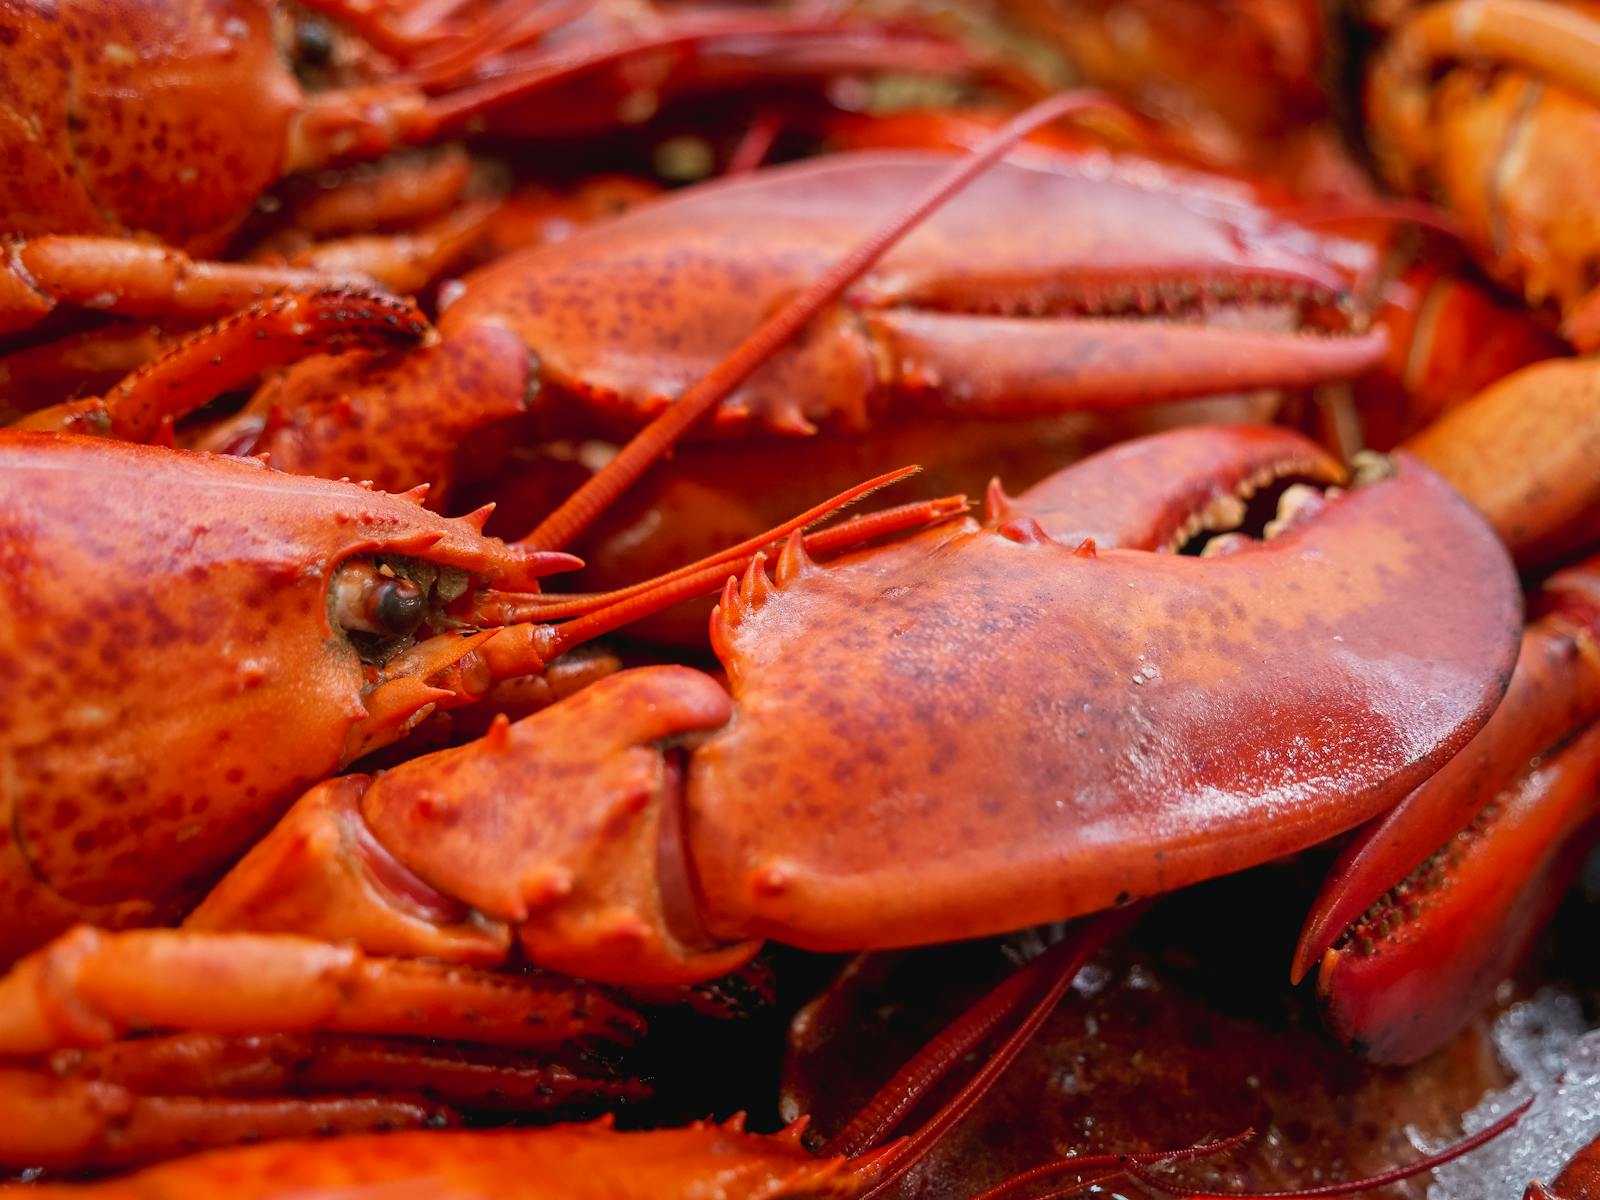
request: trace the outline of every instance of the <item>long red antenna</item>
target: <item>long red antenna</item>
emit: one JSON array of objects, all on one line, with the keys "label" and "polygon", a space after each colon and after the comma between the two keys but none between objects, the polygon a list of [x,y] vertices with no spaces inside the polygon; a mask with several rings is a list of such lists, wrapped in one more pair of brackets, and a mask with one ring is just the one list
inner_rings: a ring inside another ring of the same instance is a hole
[{"label": "long red antenna", "polygon": [[1309,1200],[1358,1194],[1399,1182],[1434,1169],[1466,1154],[1499,1136],[1515,1125],[1534,1103],[1536,1097],[1530,1097],[1491,1125],[1415,1162],[1364,1178],[1309,1187],[1297,1190],[1205,1193],[1192,1191],[1180,1183],[1163,1179],[1150,1173],[1139,1163],[1123,1164],[1124,1172],[1160,1191],[1190,1200]]},{"label": "long red antenna", "polygon": [[[1149,905],[1143,902],[1093,916],[1075,927],[1066,938],[1019,972],[1023,986],[1011,986],[1017,975],[996,988],[965,1018],[911,1061],[865,1108],[866,1121],[854,1121],[842,1132],[858,1143],[887,1135],[902,1116],[1002,1018],[1013,1015],[1026,1002],[1027,1011],[969,1080],[910,1136],[893,1148],[893,1155],[860,1200],[879,1200],[901,1177],[915,1166],[985,1095],[1054,1010],[1082,966],[1110,939],[1131,924]],[[984,1012],[998,994],[1002,997],[997,1015]],[[839,1152],[831,1142],[824,1152]]]},{"label": "long red antenna", "polygon": [[1114,107],[1113,102],[1096,92],[1076,91],[1055,95],[1028,108],[987,139],[971,156],[952,166],[904,211],[872,235],[761,326],[705,377],[686,390],[679,400],[634,436],[600,472],[591,478],[524,539],[524,544],[541,549],[558,549],[571,543],[693,425],[705,416],[873,264],[932,213],[1002,157],[1032,130],[1069,114],[1089,108]]}]

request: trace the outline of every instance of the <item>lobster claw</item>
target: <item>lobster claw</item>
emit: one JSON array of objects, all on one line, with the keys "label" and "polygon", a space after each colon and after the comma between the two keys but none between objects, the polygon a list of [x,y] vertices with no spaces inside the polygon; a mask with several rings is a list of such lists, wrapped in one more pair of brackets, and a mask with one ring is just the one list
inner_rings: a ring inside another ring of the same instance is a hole
[{"label": "lobster claw", "polygon": [[1593,722],[1600,713],[1600,559],[1552,575],[1535,598],[1537,618],[1526,630],[1510,687],[1491,719],[1464,750],[1344,847],[1309,915],[1292,967],[1297,980],[1321,958],[1319,992],[1331,1026],[1342,1037],[1378,1061],[1409,1062],[1436,1048],[1479,1008],[1492,988],[1524,953],[1580,864],[1593,833],[1596,785],[1600,778],[1600,734]]},{"label": "lobster claw", "polygon": [[[1126,178],[1036,170],[1005,162],[974,181],[892,250],[835,305],[724,400],[708,427],[796,434],[822,428],[861,431],[886,418],[943,415],[1008,419],[1349,379],[1382,362],[1389,346],[1384,330],[1354,330],[1338,310],[1351,290],[1364,288],[1376,262],[1370,249],[1201,188],[1145,188]],[[632,430],[713,368],[735,343],[854,244],[861,231],[919,192],[947,163],[940,155],[912,152],[838,154],[693,189],[528,256],[510,256],[474,274],[468,292],[440,318],[445,343],[477,326],[515,329],[537,358],[540,388],[534,411],[555,425],[608,430]]]},{"label": "lobster claw", "polygon": [[709,930],[725,939],[762,934],[816,950],[892,946],[976,936],[1094,911],[1272,859],[1323,840],[1386,808],[1462,746],[1493,710],[1516,654],[1521,602],[1505,550],[1474,511],[1425,468],[1401,454],[1390,477],[1360,485],[1304,516],[1272,540],[1214,559],[1109,549],[1088,556],[1053,538],[1011,538],[973,522],[948,524],[888,548],[855,555],[744,598],[714,640],[732,681],[739,718],[693,755],[688,793],[692,861]]},{"label": "lobster claw", "polygon": [[1154,551],[1173,550],[1190,537],[1205,530],[1233,528],[1242,522],[1245,503],[1255,494],[1280,479],[1291,478],[1329,485],[1344,482],[1344,472],[1327,453],[1298,435],[1277,427],[1198,427],[1159,434],[1118,445],[1044,479],[1011,503],[1011,512],[1031,515],[1055,541],[1071,546],[1091,538],[1099,548],[1122,547]]},{"label": "lobster claw", "polygon": [[1600,831],[1594,822],[1600,773],[1600,725],[1594,725],[1547,761],[1535,766],[1497,797],[1497,803],[1359,920],[1339,946],[1323,955],[1318,981],[1319,1002],[1331,1031],[1365,1056],[1380,1063],[1412,1063],[1441,1046],[1481,1010],[1491,991],[1522,959],[1574,879]]}]

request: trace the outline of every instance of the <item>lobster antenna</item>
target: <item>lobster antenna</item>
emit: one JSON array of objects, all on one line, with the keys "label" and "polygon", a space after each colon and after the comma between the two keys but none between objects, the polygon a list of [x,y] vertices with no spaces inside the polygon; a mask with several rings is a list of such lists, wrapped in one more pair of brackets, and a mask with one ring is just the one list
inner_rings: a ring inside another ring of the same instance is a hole
[{"label": "lobster antenna", "polygon": [[[728,581],[765,560],[760,551],[788,535],[800,553],[833,553],[879,537],[935,523],[969,508],[966,497],[957,495],[915,502],[853,518],[801,539],[802,529],[879,488],[902,480],[920,468],[906,467],[861,483],[744,543],[657,578],[611,593],[576,597],[540,594],[487,592],[453,616],[473,624],[498,627],[496,637],[484,647],[496,679],[540,670],[544,664],[578,645],[688,600],[716,593]],[[552,619],[578,616],[563,624],[548,624]]]},{"label": "lobster antenna", "polygon": [[[894,485],[922,470],[914,465],[894,470],[857,484],[762,533],[656,577],[607,592],[584,595],[553,593],[518,594],[524,607],[508,612],[487,623],[512,623],[519,620],[552,619],[581,616],[711,569],[721,566],[734,575],[744,570],[754,552],[770,547],[793,532],[803,530],[827,518],[878,490]],[[857,533],[835,546],[833,537],[821,543],[814,537],[806,539],[807,552],[816,553],[858,544],[877,534]],[[859,523],[880,520],[890,514],[925,509],[930,502],[919,502],[864,517],[829,530],[830,535],[847,526],[858,529]],[[890,532],[903,527],[892,517],[883,532]],[[933,504],[945,508],[954,498]]]},{"label": "lobster antenna", "polygon": [[1372,221],[1410,225],[1438,233],[1458,242],[1465,241],[1465,234],[1459,222],[1450,214],[1428,202],[1401,198],[1315,201],[1276,207],[1274,211],[1300,224],[1311,227],[1357,221]]},{"label": "lobster antenna", "polygon": [[824,1155],[860,1154],[882,1142],[915,1104],[975,1046],[1004,1021],[1024,1013],[971,1078],[920,1127],[892,1149],[892,1156],[860,1200],[878,1200],[919,1161],[978,1103],[1051,1014],[1084,964],[1111,938],[1121,933],[1149,907],[1146,901],[1094,916],[1073,929],[1068,936],[1002,983],[912,1059],[825,1148]]},{"label": "lobster antenna", "polygon": [[[430,135],[456,131],[489,109],[529,97],[605,68],[618,68],[647,55],[673,50],[692,50],[726,38],[827,36],[840,34],[839,22],[832,18],[803,22],[788,18],[763,18],[740,14],[717,23],[709,22],[621,45],[554,52],[536,50],[525,58],[511,60],[493,75],[435,99],[427,105]],[[881,45],[868,46],[870,62],[895,57],[893,68],[950,74],[972,68],[972,53],[947,41],[928,38],[909,39],[903,36],[883,39]],[[449,83],[451,74],[427,63],[417,73],[419,81],[431,87]]]},{"label": "lobster antenna", "polygon": [[[705,562],[679,568],[660,577],[611,592],[595,593],[509,593],[485,591],[471,608],[457,615],[472,624],[488,627],[597,616],[603,611],[671,585],[677,593],[667,604],[714,594],[726,580],[742,575],[750,566],[757,551],[777,550],[776,537],[729,561],[715,554]],[[813,558],[855,548],[870,540],[933,524],[970,509],[969,498],[958,494],[886,508],[849,519],[801,538],[798,547]],[[653,596],[648,607],[631,619],[653,614],[664,605],[660,596]]]},{"label": "lobster antenna", "polygon": [[1142,1164],[1135,1162],[1124,1164],[1123,1171],[1146,1185],[1171,1195],[1181,1196],[1188,1200],[1312,1200],[1363,1193],[1411,1178],[1457,1159],[1499,1136],[1518,1123],[1536,1100],[1531,1096],[1491,1125],[1413,1163],[1360,1179],[1313,1186],[1296,1190],[1219,1192],[1215,1193],[1195,1192],[1149,1173]]},{"label": "lobster antenna", "polygon": [[1019,1173],[978,1195],[972,1200],[1001,1200],[1022,1188],[1068,1175],[1093,1171],[1097,1174],[1048,1195],[1047,1200],[1068,1196],[1120,1174],[1127,1174],[1130,1166],[1156,1165],[1217,1155],[1239,1147],[1254,1136],[1253,1128],[1247,1128],[1234,1135],[1189,1147],[1151,1151],[1075,1156],[1055,1160]]},{"label": "lobster antenna", "polygon": [[[711,595],[765,558],[759,548],[729,562],[716,563],[700,569],[673,572],[668,583],[649,586],[642,591],[554,628],[546,641],[549,655],[560,653],[686,600]],[[800,548],[807,553],[827,553],[852,547],[877,537],[938,522],[969,507],[965,496],[954,496],[916,502],[854,518],[799,540]]]},{"label": "lobster antenna", "polygon": [[1113,104],[1108,98],[1091,91],[1070,91],[1042,100],[1008,122],[967,158],[952,166],[904,211],[867,239],[762,325],[715,368],[623,446],[605,468],[585,483],[523,541],[539,549],[559,549],[569,544],[695,424],[705,416],[888,251],[942,205],[990,167],[1034,129],[1072,113]]}]

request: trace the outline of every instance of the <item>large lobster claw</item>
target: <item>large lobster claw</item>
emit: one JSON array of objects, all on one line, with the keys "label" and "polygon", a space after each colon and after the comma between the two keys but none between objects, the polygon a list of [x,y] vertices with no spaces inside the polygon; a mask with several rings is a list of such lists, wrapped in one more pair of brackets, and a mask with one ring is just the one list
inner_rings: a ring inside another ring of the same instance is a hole
[{"label": "large lobster claw", "polygon": [[1384,809],[1458,749],[1485,720],[1506,685],[1520,632],[1520,599],[1505,551],[1477,514],[1426,469],[1401,454],[1390,476],[1334,498],[1271,540],[1216,559],[1064,545],[1026,517],[941,526],[887,549],[855,555],[825,569],[791,567],[777,587],[726,597],[713,637],[731,678],[739,717],[692,757],[686,829],[708,928],[728,940],[758,934],[817,949],[902,945],[973,936],[1088,912],[1259,863],[1321,841]]},{"label": "large lobster claw", "polygon": [[[1203,191],[1166,191],[1117,178],[1033,170],[1006,162],[991,169],[909,236],[799,339],[732,394],[711,421],[715,427],[802,433],[821,427],[860,431],[885,416],[924,413],[1012,418],[1347,379],[1382,361],[1384,332],[1297,333],[1310,318],[1328,315],[1345,290],[1365,282],[1375,265],[1370,249]],[[839,154],[695,189],[638,209],[536,255],[512,255],[472,275],[466,292],[440,319],[445,343],[480,324],[516,330],[538,361],[539,409],[558,422],[586,409],[604,428],[629,430],[664,407],[869,227],[929,183],[947,160],[934,153]],[[1237,309],[1227,321],[1162,320],[1178,314],[1205,318],[1222,309]]]}]

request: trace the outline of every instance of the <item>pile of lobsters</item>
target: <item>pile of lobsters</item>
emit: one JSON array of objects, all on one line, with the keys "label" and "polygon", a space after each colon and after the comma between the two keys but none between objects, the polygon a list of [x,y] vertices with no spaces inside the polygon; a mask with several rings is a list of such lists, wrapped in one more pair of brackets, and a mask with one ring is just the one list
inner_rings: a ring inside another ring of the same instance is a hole
[{"label": "pile of lobsters", "polygon": [[[1527,1101],[1464,1133],[1461,1114],[1511,1081],[1487,1030],[1554,970],[1582,993],[1595,930],[1572,887],[1600,834],[1600,556],[1600,322],[1600,7],[1574,0],[791,0],[0,0],[0,1169],[21,1188],[92,1196],[1035,1197],[1078,1193],[1423,1196],[1431,1169],[1514,1133]],[[1600,1143],[1528,1184],[1537,1197],[1600,1198]]]}]

